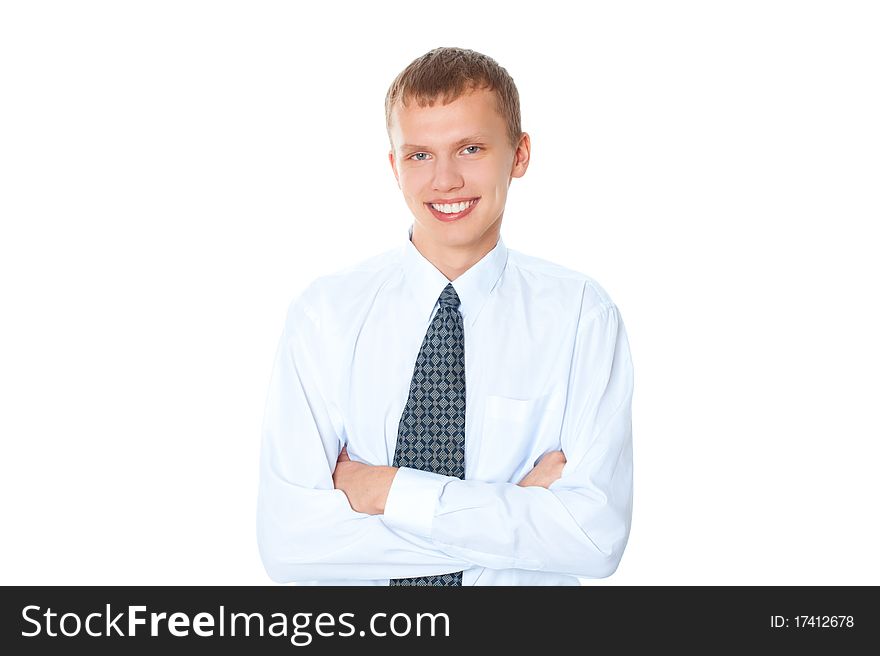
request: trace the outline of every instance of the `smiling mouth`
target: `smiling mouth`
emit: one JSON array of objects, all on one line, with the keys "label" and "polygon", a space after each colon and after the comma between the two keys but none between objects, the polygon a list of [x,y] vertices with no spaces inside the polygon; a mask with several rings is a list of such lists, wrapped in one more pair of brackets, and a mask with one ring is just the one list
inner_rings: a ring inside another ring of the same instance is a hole
[{"label": "smiling mouth", "polygon": [[445,204],[429,203],[425,203],[434,216],[442,221],[448,222],[460,219],[469,214],[475,205],[480,201],[479,197],[465,201]]}]

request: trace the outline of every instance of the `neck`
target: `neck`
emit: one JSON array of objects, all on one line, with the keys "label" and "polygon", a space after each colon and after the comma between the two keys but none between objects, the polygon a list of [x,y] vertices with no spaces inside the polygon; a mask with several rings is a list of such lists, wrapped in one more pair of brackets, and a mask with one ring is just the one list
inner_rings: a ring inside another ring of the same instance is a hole
[{"label": "neck", "polygon": [[478,242],[459,246],[455,245],[441,244],[424,238],[417,225],[414,226],[411,240],[416,249],[451,282],[460,276],[478,262],[497,245],[500,234],[500,229],[489,230]]}]

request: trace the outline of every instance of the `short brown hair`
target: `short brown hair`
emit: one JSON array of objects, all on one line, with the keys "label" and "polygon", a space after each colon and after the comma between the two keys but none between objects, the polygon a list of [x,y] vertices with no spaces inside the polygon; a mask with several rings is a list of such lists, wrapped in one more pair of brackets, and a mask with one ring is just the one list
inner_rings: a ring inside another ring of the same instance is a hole
[{"label": "short brown hair", "polygon": [[390,139],[392,110],[397,102],[406,107],[409,101],[414,99],[420,107],[433,106],[438,97],[444,106],[473,90],[487,89],[495,91],[497,111],[506,122],[509,141],[515,150],[522,135],[519,95],[512,76],[491,57],[471,50],[454,47],[440,47],[432,50],[414,60],[397,76],[387,92],[385,102],[386,127]]}]

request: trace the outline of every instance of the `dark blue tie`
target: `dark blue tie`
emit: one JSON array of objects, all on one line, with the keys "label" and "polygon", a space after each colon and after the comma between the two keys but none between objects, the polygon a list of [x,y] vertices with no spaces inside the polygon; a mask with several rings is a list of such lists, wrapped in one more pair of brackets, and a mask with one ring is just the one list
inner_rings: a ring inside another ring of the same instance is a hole
[{"label": "dark blue tie", "polygon": [[[465,374],[463,318],[459,310],[460,299],[450,282],[439,296],[440,305],[426,334],[416,360],[407,402],[400,421],[393,465],[464,478],[465,414]],[[462,586],[462,571],[433,576],[391,579],[391,586]]]}]

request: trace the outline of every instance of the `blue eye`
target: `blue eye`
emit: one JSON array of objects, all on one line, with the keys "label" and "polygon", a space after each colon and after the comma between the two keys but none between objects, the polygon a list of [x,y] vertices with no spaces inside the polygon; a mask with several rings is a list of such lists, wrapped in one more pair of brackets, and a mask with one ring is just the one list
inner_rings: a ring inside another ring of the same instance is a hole
[{"label": "blue eye", "polygon": [[[480,147],[478,146],[469,146],[464,149],[466,150],[473,148],[476,149],[480,149]],[[471,154],[473,154],[472,152]]]},{"label": "blue eye", "polygon": [[417,157],[420,155],[427,155],[427,153],[421,152],[414,154],[410,156],[410,159],[414,159],[417,161],[425,161],[425,160]]}]

